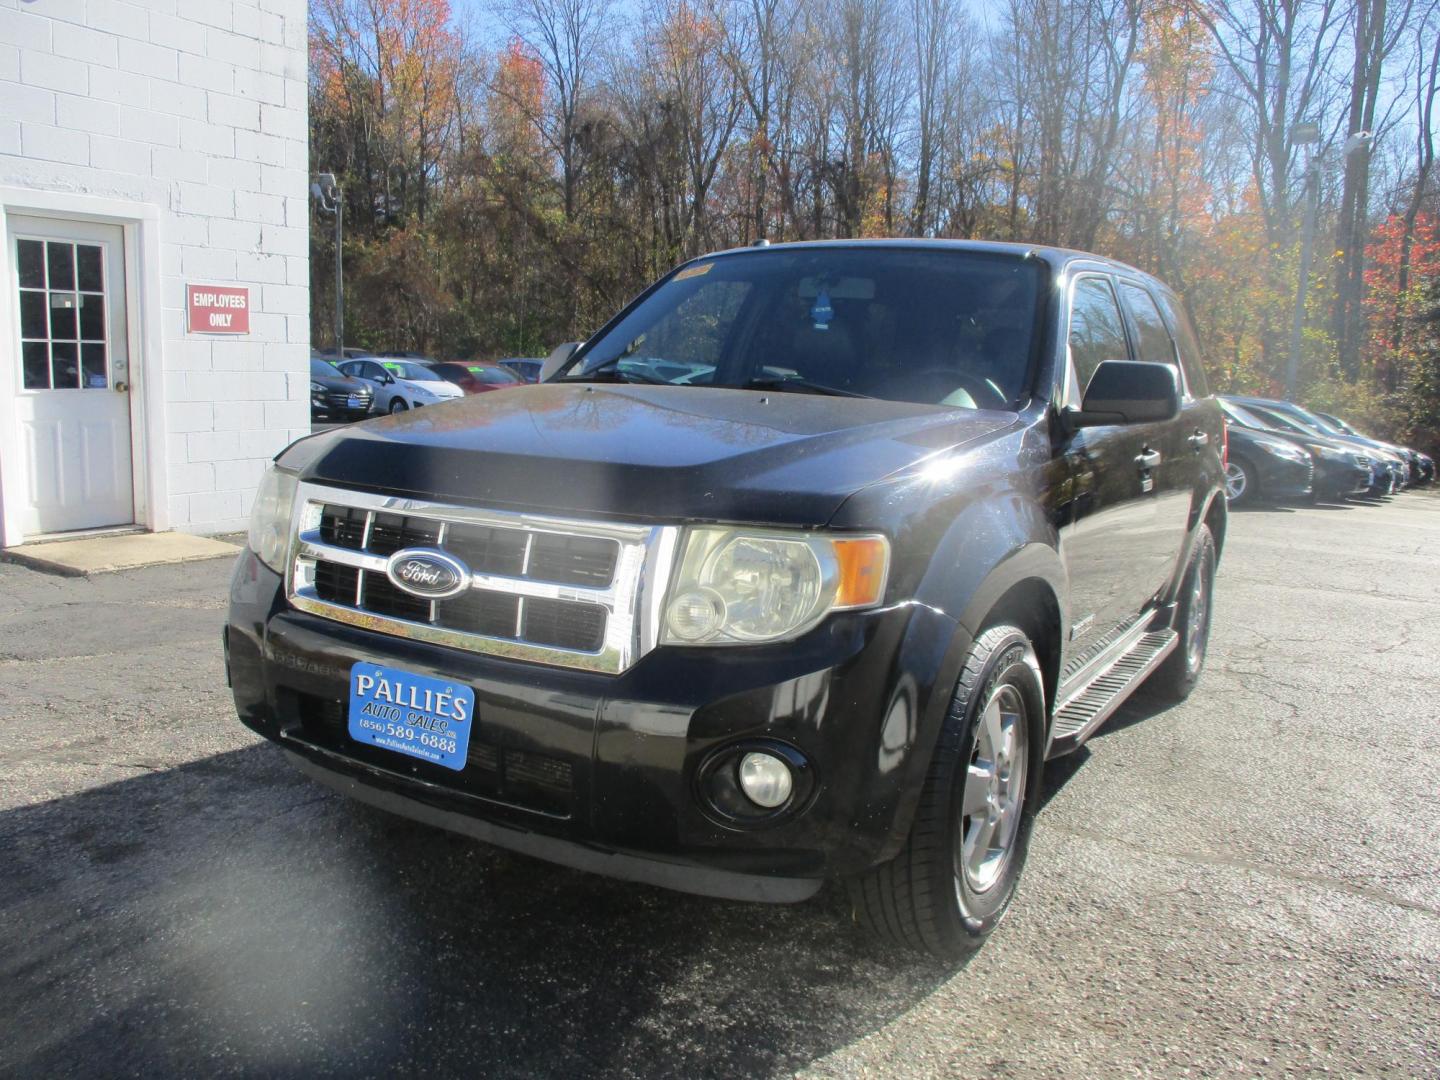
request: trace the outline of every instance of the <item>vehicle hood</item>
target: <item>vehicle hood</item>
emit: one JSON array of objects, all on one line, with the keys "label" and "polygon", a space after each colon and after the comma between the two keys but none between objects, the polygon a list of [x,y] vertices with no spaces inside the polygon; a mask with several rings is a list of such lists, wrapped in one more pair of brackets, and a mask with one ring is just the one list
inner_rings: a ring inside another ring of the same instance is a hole
[{"label": "vehicle hood", "polygon": [[463,396],[464,390],[449,381],[427,382],[405,379],[396,377],[395,385],[407,393],[414,394],[428,392],[438,397],[447,398],[455,398]]},{"label": "vehicle hood", "polygon": [[1307,441],[1336,448],[1340,445],[1326,439],[1318,438],[1308,440],[1302,436],[1248,427],[1236,424],[1229,427],[1229,433],[1232,441],[1244,441],[1256,445],[1285,446],[1293,449],[1298,448],[1303,450]]},{"label": "vehicle hood", "polygon": [[523,392],[477,395],[415,412],[331,431],[297,443],[281,460],[308,480],[373,491],[513,509],[652,520],[713,520],[813,526],[825,524],[849,495],[933,454],[998,433],[1016,423],[1016,413],[965,410],[878,400],[696,387],[550,383],[527,387]]},{"label": "vehicle hood", "polygon": [[370,386],[364,381],[338,373],[334,375],[322,374],[311,374],[310,382],[322,384],[327,390],[350,393],[370,392]]}]

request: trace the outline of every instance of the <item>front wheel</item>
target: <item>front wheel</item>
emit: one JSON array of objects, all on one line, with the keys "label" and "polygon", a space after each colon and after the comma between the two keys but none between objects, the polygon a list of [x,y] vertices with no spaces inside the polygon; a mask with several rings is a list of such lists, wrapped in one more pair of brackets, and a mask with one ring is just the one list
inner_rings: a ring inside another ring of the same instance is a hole
[{"label": "front wheel", "polygon": [[408,406],[405,401],[397,397],[391,403],[389,411],[392,415],[403,412],[408,410]]},{"label": "front wheel", "polygon": [[1256,491],[1253,468],[1241,459],[1233,457],[1227,463],[1225,471],[1225,492],[1228,503],[1233,506],[1246,504],[1254,498]]},{"label": "front wheel", "polygon": [[972,645],[939,738],[906,844],[894,859],[846,882],[857,920],[878,937],[900,946],[953,962],[977,948],[1001,921],[1012,899],[1023,866],[1039,783],[1044,692],[1036,655],[1026,635],[1016,627],[1001,625],[986,630]]}]

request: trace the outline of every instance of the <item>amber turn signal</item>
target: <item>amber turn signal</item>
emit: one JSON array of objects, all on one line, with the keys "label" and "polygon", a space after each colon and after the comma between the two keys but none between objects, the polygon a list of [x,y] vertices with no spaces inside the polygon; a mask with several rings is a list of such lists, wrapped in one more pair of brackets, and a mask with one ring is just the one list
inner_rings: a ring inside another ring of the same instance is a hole
[{"label": "amber turn signal", "polygon": [[834,608],[856,608],[874,606],[883,598],[888,569],[889,547],[885,538],[877,536],[852,538],[834,538],[832,542],[839,570]]}]

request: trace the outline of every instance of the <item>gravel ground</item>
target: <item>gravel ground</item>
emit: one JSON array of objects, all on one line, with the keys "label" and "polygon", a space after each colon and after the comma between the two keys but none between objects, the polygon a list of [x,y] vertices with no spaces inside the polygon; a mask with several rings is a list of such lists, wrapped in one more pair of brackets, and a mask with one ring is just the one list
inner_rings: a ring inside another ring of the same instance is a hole
[{"label": "gravel ground", "polygon": [[1008,921],[960,972],[882,952],[857,933],[836,891],[792,909],[709,901],[592,877],[499,852],[354,805],[307,782],[233,719],[218,648],[228,564],[199,562],[76,581],[0,563],[0,990],[0,1075],[370,1075],[408,1073],[508,1076],[807,1076],[1440,1075],[1440,723],[1435,702],[1440,641],[1440,493],[1416,492],[1382,505],[1237,513],[1220,573],[1210,666],[1196,694],[1181,707],[1128,706],[1080,753],[1051,765],[1021,893]]}]

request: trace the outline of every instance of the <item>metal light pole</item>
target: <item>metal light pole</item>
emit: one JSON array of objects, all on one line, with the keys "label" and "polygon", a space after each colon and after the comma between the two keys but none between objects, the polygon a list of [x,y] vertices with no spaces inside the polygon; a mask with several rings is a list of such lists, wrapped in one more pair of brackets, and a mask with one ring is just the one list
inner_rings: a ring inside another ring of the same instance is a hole
[{"label": "metal light pole", "polygon": [[[1303,338],[1305,306],[1319,198],[1319,176],[1320,154],[1311,154],[1308,159],[1305,175],[1305,204],[1302,227],[1302,241],[1299,271],[1285,376],[1285,398],[1290,401],[1296,396],[1299,361]],[[1305,123],[1295,125],[1291,132],[1291,142],[1297,145],[1316,143],[1320,137],[1319,125]]]},{"label": "metal light pole", "polygon": [[344,295],[343,272],[343,204],[342,193],[332,173],[317,174],[311,186],[311,193],[322,213],[334,214],[335,276],[335,302],[334,323],[335,341],[338,359],[344,360]]}]

